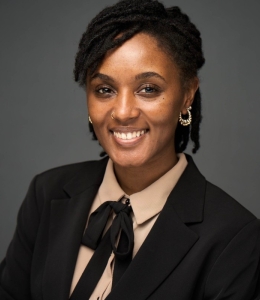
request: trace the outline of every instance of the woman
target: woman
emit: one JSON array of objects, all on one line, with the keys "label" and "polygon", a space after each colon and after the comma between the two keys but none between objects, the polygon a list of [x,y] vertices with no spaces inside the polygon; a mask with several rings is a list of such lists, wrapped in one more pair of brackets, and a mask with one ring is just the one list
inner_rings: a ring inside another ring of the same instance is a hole
[{"label": "woman", "polygon": [[135,1],[123,1],[100,12],[89,25],[80,42],[74,70],[75,80],[86,89],[90,128],[107,155],[105,159],[60,167],[43,173],[34,178],[19,212],[17,228],[5,260],[1,264],[1,282],[0,299],[147,299],[242,299],[259,299],[260,222],[249,212],[221,190],[208,182],[199,172],[190,156],[183,154],[190,137],[194,144],[193,153],[199,149],[199,127],[201,119],[201,103],[198,75],[198,71],[204,64],[200,34],[189,18],[176,7],[166,9],[162,4],[156,1],[139,0]]}]

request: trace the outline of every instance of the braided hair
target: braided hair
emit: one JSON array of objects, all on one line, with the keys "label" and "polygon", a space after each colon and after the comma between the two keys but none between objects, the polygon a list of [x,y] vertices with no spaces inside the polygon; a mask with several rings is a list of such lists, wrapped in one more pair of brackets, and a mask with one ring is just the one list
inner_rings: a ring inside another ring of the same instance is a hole
[{"label": "braided hair", "polygon": [[[80,86],[85,87],[87,74],[92,75],[101,63],[108,50],[115,49],[121,45],[136,34],[142,32],[154,37],[157,41],[159,46],[171,57],[178,67],[183,85],[187,84],[191,79],[197,76],[199,70],[203,65],[205,61],[202,50],[202,41],[198,30],[186,14],[182,13],[179,7],[165,8],[162,3],[155,0],[122,0],[114,5],[104,9],[92,20],[83,34],[79,44],[78,52],[75,59],[74,78]],[[199,88],[195,94],[193,103],[192,114],[192,122],[190,126],[183,126],[178,122],[175,134],[175,149],[177,153],[182,152],[186,149],[190,137],[193,142],[193,147],[192,152],[196,153],[200,146],[199,137],[199,132],[201,120],[201,96]],[[89,128],[93,135],[93,139],[97,139],[92,124],[89,122]]]}]

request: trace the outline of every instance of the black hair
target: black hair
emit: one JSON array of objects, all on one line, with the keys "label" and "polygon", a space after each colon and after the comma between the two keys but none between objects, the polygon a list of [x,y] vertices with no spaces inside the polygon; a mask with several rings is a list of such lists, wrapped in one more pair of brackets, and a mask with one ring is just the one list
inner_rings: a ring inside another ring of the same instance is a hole
[{"label": "black hair", "polygon": [[[124,0],[104,9],[90,22],[79,43],[79,49],[75,61],[74,76],[75,80],[81,86],[85,87],[87,74],[92,75],[101,63],[107,51],[117,48],[136,34],[141,32],[146,33],[156,38],[159,46],[170,55],[179,68],[182,82],[187,83],[198,74],[198,70],[202,67],[205,61],[202,49],[202,42],[200,33],[194,24],[190,21],[189,17],[180,10],[177,6],[165,8],[163,4],[157,1],[145,0]],[[190,126],[183,126],[178,122],[175,135],[175,149],[178,154],[186,149],[190,137],[194,144],[191,152],[196,153],[200,146],[199,137],[199,132],[201,120],[201,96],[199,88],[195,94],[192,109],[192,121]],[[89,122],[89,128],[93,135],[93,139],[97,139],[92,124]]]}]

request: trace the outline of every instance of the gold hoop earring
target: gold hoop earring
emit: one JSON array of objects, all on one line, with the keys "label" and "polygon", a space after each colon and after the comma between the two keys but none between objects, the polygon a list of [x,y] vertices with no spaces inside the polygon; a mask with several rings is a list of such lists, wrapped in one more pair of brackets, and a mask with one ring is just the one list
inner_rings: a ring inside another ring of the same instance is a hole
[{"label": "gold hoop earring", "polygon": [[113,115],[114,112],[111,113],[111,118],[114,120],[115,119]]},{"label": "gold hoop earring", "polygon": [[192,108],[191,106],[187,108],[188,117],[187,119],[183,119],[182,116],[181,112],[180,111],[179,117],[179,121],[182,126],[189,126],[191,124],[192,120],[192,116],[190,111]]},{"label": "gold hoop earring", "polygon": [[88,118],[90,123],[93,124],[91,119],[90,116]]}]

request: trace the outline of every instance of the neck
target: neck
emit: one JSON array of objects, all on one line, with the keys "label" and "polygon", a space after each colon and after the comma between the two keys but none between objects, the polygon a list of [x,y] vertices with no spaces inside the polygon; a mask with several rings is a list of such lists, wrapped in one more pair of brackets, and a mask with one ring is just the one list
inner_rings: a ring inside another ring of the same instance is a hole
[{"label": "neck", "polygon": [[178,157],[177,157],[176,153],[173,154],[170,160],[165,160],[159,163],[155,162],[144,166],[130,167],[123,167],[114,163],[114,171],[117,178],[119,184],[123,190],[127,195],[130,195],[141,191],[150,185],[157,180],[172,168],[175,166],[178,161]]}]

